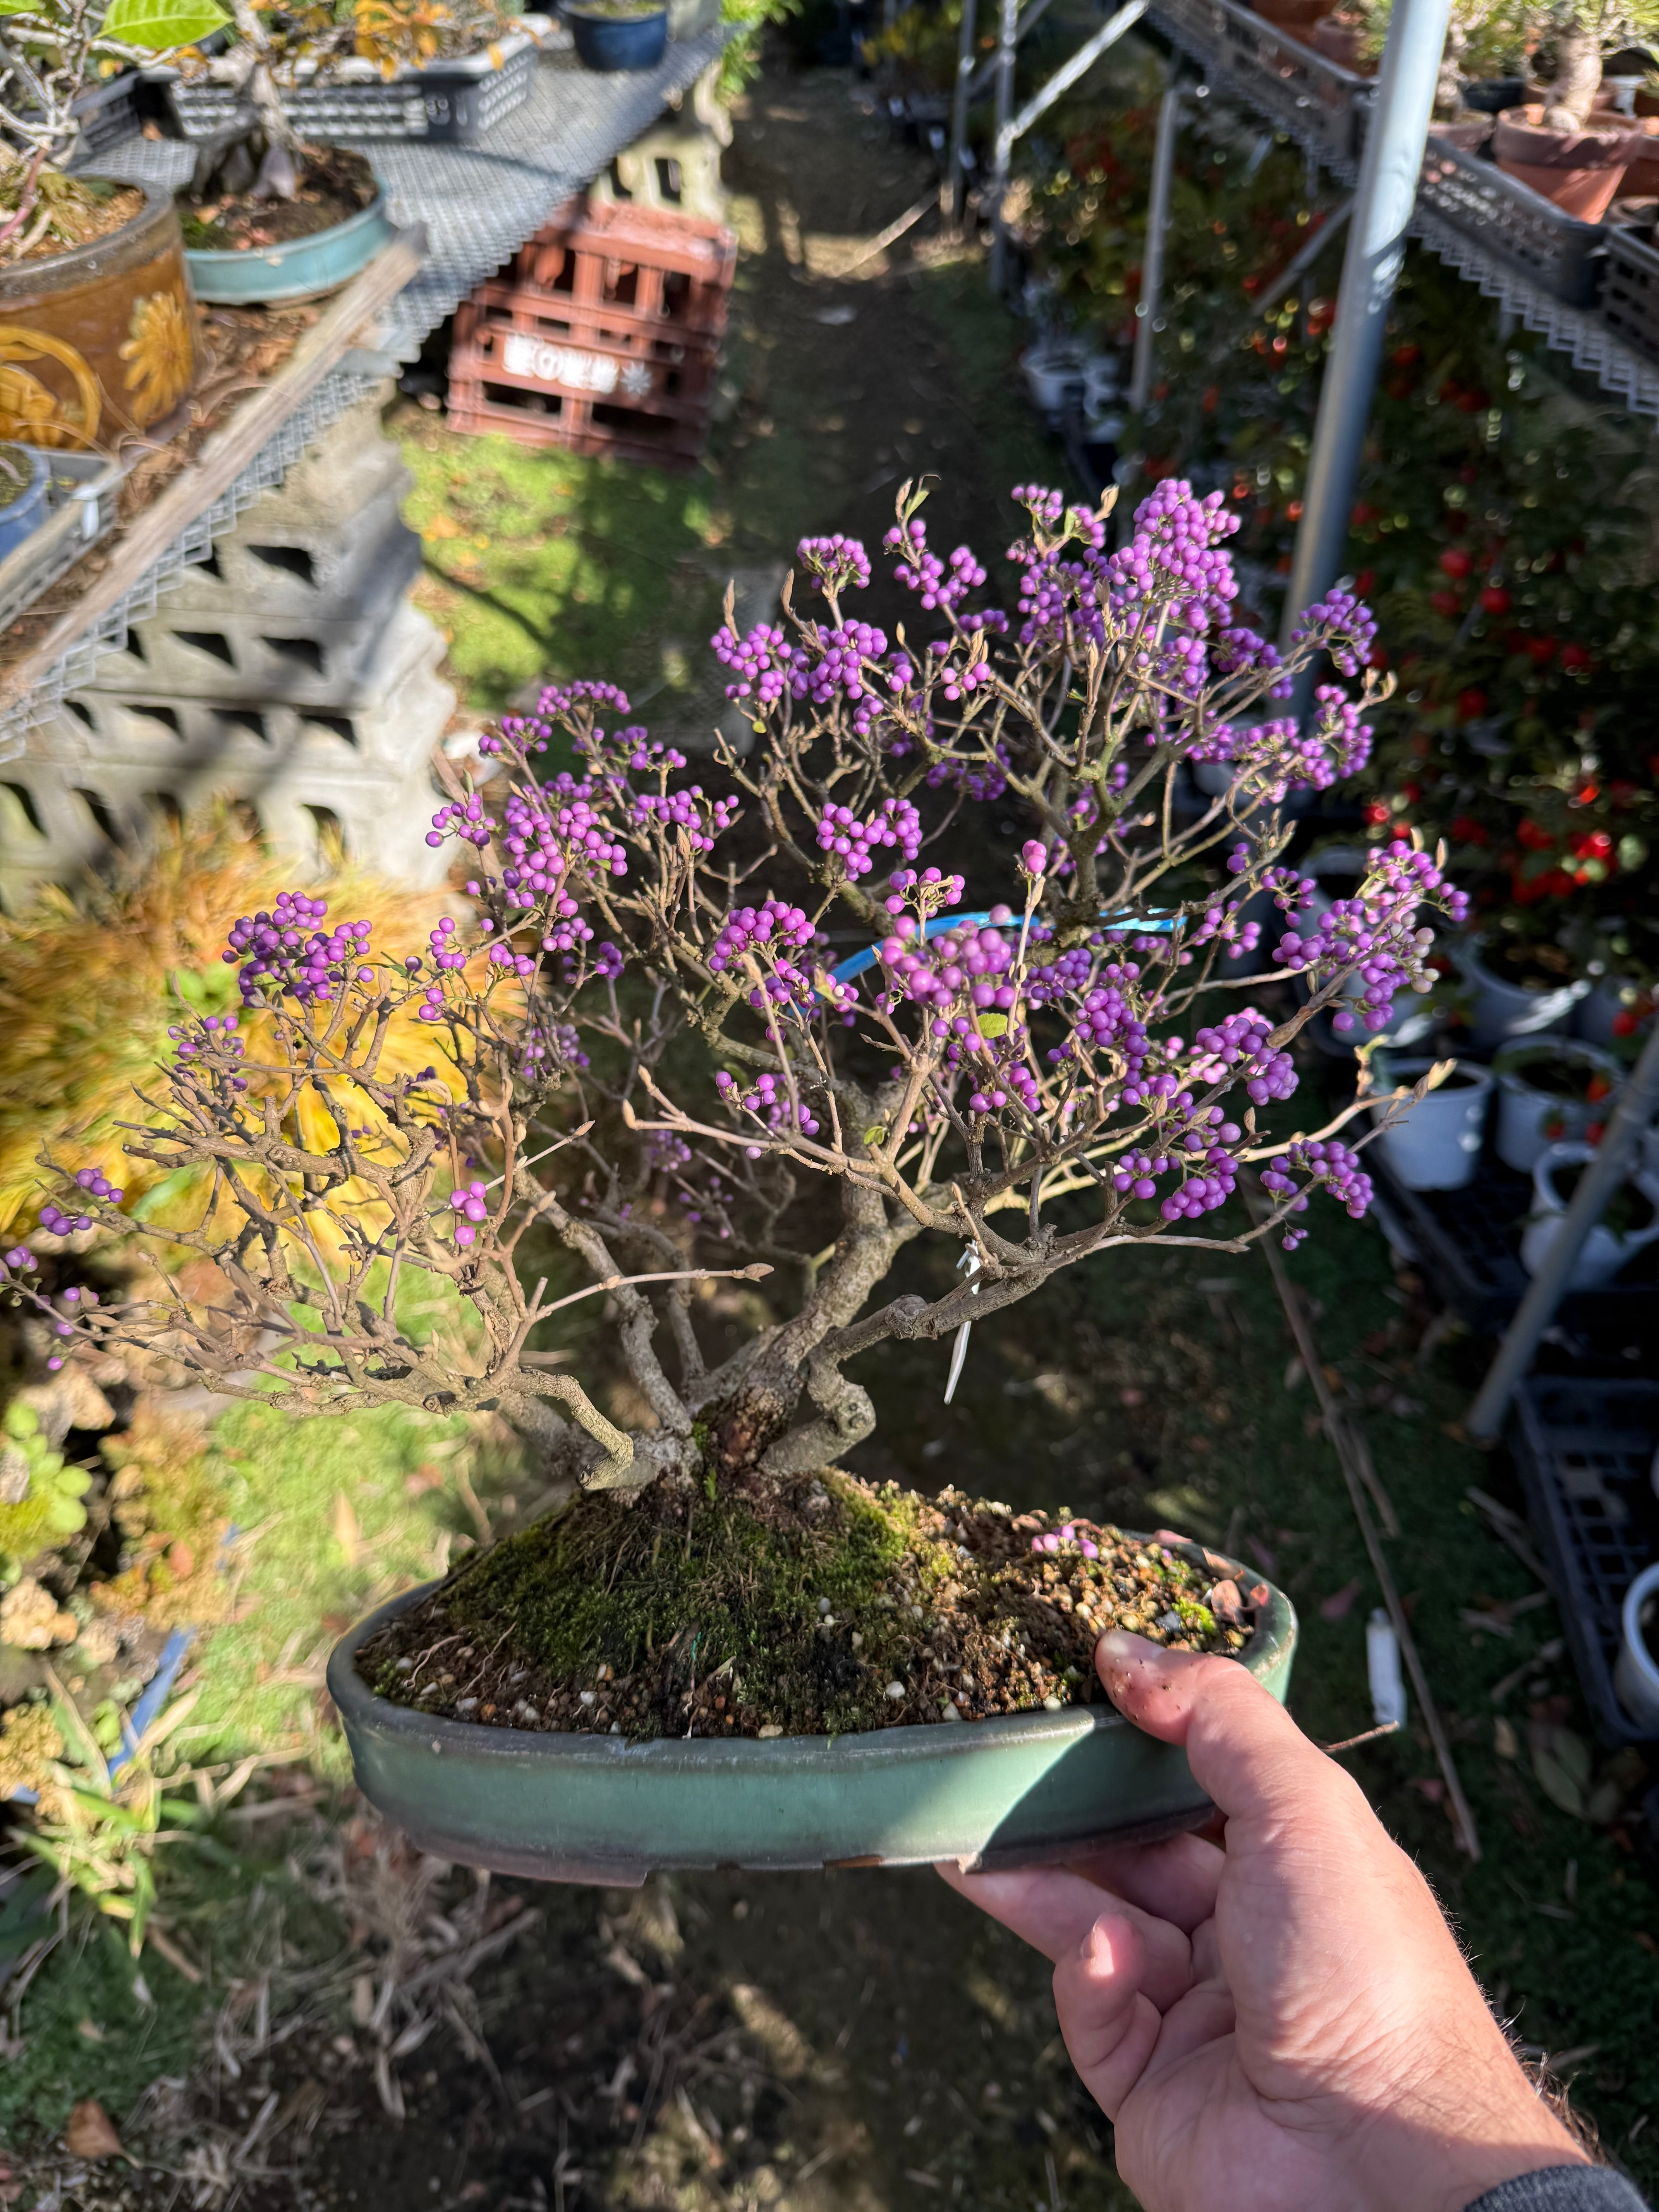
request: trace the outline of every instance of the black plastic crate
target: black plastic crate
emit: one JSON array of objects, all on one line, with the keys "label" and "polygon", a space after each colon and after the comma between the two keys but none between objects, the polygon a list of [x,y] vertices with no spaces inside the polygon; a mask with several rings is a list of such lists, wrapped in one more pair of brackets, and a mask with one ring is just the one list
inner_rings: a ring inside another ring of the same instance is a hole
[{"label": "black plastic crate", "polygon": [[[1473,1182],[1455,1190],[1407,1190],[1390,1172],[1379,1144],[1364,1152],[1364,1165],[1376,1181],[1383,1206],[1407,1234],[1437,1297],[1474,1331],[1500,1334],[1522,1299],[1531,1279],[1520,1255],[1521,1237],[1535,1201],[1531,1180],[1504,1166],[1489,1150]],[[1565,1297],[1558,1310],[1557,1327],[1588,1342],[1612,1360],[1632,1345],[1659,1345],[1659,1243],[1643,1248],[1613,1285]]]},{"label": "black plastic crate", "polygon": [[1571,307],[1595,305],[1601,289],[1609,233],[1603,226],[1582,222],[1564,213],[1533,189],[1503,173],[1494,162],[1438,137],[1430,136],[1419,180],[1418,205],[1469,236],[1486,252],[1510,264],[1552,297]]},{"label": "black plastic crate", "polygon": [[1659,1504],[1650,1476],[1659,1437],[1659,1382],[1613,1382],[1574,1377],[1529,1379],[1518,1393],[1511,1437],[1530,1515],[1555,1583],[1565,1638],[1600,1736],[1613,1747],[1659,1741],[1659,1733],[1641,1729],[1628,1718],[1614,1694],[1613,1674],[1621,1638],[1621,1611],[1626,1593],[1636,1575],[1659,1556]]},{"label": "black plastic crate", "polygon": [[[393,78],[311,81],[283,89],[283,105],[302,138],[356,143],[371,140],[413,139],[444,143],[476,143],[526,100],[533,85],[538,49],[528,32],[512,33],[498,42],[499,66],[484,53],[400,70]],[[231,87],[204,79],[173,82],[168,89],[179,126],[187,138],[199,139],[227,126],[237,111],[240,96]]]},{"label": "black plastic crate", "polygon": [[1659,251],[1630,230],[1609,226],[1607,234],[1606,271],[1601,300],[1602,319],[1611,331],[1650,361],[1659,362]]}]

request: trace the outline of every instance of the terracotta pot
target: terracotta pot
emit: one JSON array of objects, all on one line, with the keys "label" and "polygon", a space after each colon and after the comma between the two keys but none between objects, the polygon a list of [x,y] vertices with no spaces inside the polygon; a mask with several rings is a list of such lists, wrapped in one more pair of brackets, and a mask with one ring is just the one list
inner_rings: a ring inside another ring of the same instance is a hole
[{"label": "terracotta pot", "polygon": [[112,446],[120,435],[147,428],[173,412],[191,386],[196,367],[196,311],[186,271],[178,219],[168,193],[146,185],[144,209],[114,233],[80,247],[0,270],[0,436],[52,449],[81,450]]},{"label": "terracotta pot", "polygon": [[1577,219],[1599,223],[1619,191],[1627,165],[1645,143],[1641,134],[1633,131],[1558,131],[1542,126],[1542,107],[1529,106],[1500,114],[1493,133],[1493,148],[1498,167]]},{"label": "terracotta pot", "polygon": [[1255,0],[1254,11],[1276,27],[1281,28],[1306,40],[1314,26],[1327,13],[1327,0]]},{"label": "terracotta pot", "polygon": [[1366,34],[1361,27],[1349,23],[1333,15],[1321,17],[1313,26],[1310,42],[1315,51],[1327,59],[1354,75],[1375,76],[1376,64],[1366,58]]},{"label": "terracotta pot", "polygon": [[1647,120],[1644,130],[1645,145],[1634,157],[1626,169],[1618,196],[1629,198],[1647,198],[1659,197],[1659,113]]}]

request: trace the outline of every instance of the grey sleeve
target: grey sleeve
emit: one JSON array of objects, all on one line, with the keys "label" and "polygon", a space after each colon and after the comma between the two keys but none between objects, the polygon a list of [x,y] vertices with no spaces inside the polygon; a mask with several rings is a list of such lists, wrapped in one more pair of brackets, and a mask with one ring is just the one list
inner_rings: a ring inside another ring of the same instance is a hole
[{"label": "grey sleeve", "polygon": [[1630,2182],[1608,2168],[1573,2166],[1544,2169],[1500,2185],[1471,2203],[1465,2212],[1649,2212],[1644,2202]]}]

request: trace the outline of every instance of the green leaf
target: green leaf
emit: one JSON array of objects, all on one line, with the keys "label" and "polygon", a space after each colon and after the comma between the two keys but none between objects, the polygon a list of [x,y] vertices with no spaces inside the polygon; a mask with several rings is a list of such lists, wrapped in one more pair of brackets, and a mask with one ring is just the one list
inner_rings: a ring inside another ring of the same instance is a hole
[{"label": "green leaf", "polygon": [[975,1025],[980,1035],[988,1038],[994,1038],[1006,1033],[1009,1025],[1006,1014],[998,1012],[984,1012],[976,1016]]},{"label": "green leaf", "polygon": [[884,1126],[877,1125],[865,1131],[862,1140],[866,1146],[879,1146],[885,1142],[888,1132]]},{"label": "green leaf", "polygon": [[191,44],[228,24],[230,17],[213,0],[111,0],[101,27],[106,36],[141,48],[160,51]]}]

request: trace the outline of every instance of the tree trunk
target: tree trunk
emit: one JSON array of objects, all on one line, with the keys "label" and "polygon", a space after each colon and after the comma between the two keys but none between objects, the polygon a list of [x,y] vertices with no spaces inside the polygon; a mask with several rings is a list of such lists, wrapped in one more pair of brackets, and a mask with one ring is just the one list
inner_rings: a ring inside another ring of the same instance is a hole
[{"label": "tree trunk", "polygon": [[1601,85],[1601,70],[1600,40],[1593,30],[1577,21],[1561,33],[1557,49],[1557,72],[1543,119],[1547,127],[1565,130],[1581,129],[1589,117]]}]

